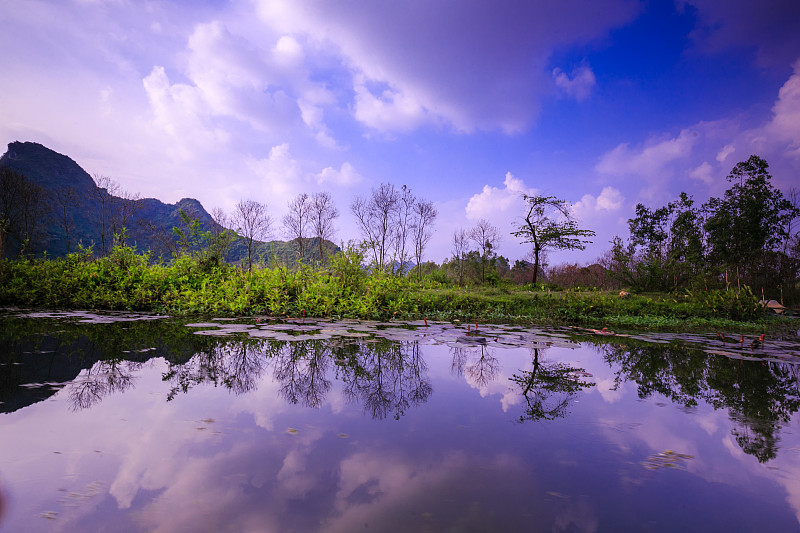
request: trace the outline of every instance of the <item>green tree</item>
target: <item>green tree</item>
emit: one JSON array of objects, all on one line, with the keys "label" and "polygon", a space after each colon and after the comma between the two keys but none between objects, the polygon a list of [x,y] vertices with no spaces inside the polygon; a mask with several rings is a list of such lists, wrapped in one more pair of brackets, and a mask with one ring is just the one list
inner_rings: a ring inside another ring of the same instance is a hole
[{"label": "green tree", "polygon": [[636,216],[628,221],[630,232],[630,241],[627,249],[623,248],[620,243],[614,243],[613,254],[618,265],[627,264],[627,271],[619,274],[636,290],[676,290],[687,285],[690,280],[704,271],[704,251],[703,236],[701,231],[702,221],[699,210],[693,207],[693,198],[685,193],[681,193],[679,199],[659,208],[651,210],[642,204],[636,205]]},{"label": "green tree", "polygon": [[486,219],[481,219],[470,231],[468,235],[469,239],[476,244],[479,250],[480,262],[480,276],[482,282],[486,280],[486,265],[491,261],[495,254],[494,250],[500,242],[500,231]]},{"label": "green tree", "polygon": [[723,198],[712,198],[703,207],[707,215],[704,226],[707,236],[709,259],[711,263],[736,273],[738,284],[742,278],[751,284],[763,276],[759,276],[759,270],[769,266],[768,258],[772,252],[777,252],[788,237],[791,220],[800,215],[800,211],[784,198],[782,193],[770,183],[772,177],[768,171],[768,162],[754,155],[734,167],[726,179],[734,185],[724,193]]},{"label": "green tree", "polygon": [[534,267],[532,277],[532,283],[536,284],[539,274],[541,253],[545,250],[583,250],[588,242],[584,238],[596,236],[595,231],[578,228],[577,222],[573,218],[569,203],[552,196],[524,195],[524,199],[527,204],[527,212],[512,235],[522,239],[522,243],[530,243],[533,248]]}]

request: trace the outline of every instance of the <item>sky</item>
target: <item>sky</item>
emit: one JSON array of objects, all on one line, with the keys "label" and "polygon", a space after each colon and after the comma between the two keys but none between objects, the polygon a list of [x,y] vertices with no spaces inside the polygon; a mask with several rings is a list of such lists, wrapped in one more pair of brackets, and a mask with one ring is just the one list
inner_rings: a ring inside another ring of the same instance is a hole
[{"label": "sky", "polygon": [[504,235],[497,251],[513,261],[524,257],[529,249],[510,234],[525,209],[521,194],[551,195],[570,202],[581,226],[598,233],[585,251],[551,253],[550,262],[591,263],[607,249],[614,235],[628,236],[627,222],[638,203],[657,208],[687,191],[700,204],[724,193],[731,167],[755,153],[769,161],[774,185],[785,192],[800,185],[800,2],[793,0],[678,0],[674,1],[596,0],[406,0],[399,2],[308,0],[151,1],[103,0],[0,0],[0,144],[32,140],[70,157],[91,174],[110,176],[130,192],[172,203],[187,196],[229,211],[243,198],[266,203],[275,221],[275,238],[283,238],[279,222],[292,198],[301,193],[331,192],[338,208],[336,243],[360,239],[350,204],[384,182],[408,186],[417,196],[434,202],[439,214],[426,258],[439,262],[452,255],[452,233],[488,218]]}]

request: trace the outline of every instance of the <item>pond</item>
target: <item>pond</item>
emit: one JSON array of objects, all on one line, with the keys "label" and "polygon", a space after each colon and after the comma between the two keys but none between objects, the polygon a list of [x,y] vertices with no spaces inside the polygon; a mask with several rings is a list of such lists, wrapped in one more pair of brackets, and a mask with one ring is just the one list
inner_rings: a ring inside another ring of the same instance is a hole
[{"label": "pond", "polygon": [[0,490],[4,495],[0,531],[64,532],[79,531],[407,532],[522,531],[590,532],[645,531],[800,531],[800,343],[797,338],[776,339],[734,334],[624,333],[576,328],[424,322],[370,322],[256,318],[194,322],[144,315],[5,310],[0,316]]}]

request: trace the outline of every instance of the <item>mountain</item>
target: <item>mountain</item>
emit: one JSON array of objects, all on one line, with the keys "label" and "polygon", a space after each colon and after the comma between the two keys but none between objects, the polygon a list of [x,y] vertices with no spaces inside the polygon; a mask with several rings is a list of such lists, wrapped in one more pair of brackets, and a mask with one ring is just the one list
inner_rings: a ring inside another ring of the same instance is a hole
[{"label": "mountain", "polygon": [[[132,245],[141,251],[150,250],[155,256],[170,257],[178,240],[172,229],[183,225],[181,211],[199,221],[201,231],[207,231],[219,227],[200,202],[192,198],[184,198],[174,204],[166,204],[155,198],[140,198],[125,191],[115,181],[99,177],[97,182],[72,159],[37,143],[29,142],[12,142],[0,160],[0,252],[6,257],[14,257],[25,246],[28,253],[60,257],[77,250],[79,244],[93,249],[99,255],[110,249],[113,238],[124,226],[125,244]],[[298,256],[295,242],[270,241],[257,243],[258,254],[268,259],[275,257],[288,264]],[[233,263],[247,256],[243,240],[237,238],[232,244],[227,259]],[[330,253],[339,249],[327,240],[324,248]],[[317,249],[316,238],[306,245],[313,254]],[[318,259],[312,255],[309,260]]]}]

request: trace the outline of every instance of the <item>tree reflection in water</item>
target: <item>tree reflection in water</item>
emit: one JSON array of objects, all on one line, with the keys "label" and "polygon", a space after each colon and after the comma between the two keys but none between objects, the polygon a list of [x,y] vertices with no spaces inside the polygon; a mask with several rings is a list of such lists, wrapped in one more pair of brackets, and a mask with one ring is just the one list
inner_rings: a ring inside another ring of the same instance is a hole
[{"label": "tree reflection in water", "polygon": [[[133,388],[141,366],[158,356],[169,365],[161,378],[169,384],[168,401],[202,383],[225,387],[238,395],[254,390],[268,371],[279,384],[279,394],[288,402],[314,408],[322,407],[336,380],[341,382],[346,400],[360,405],[374,418],[400,417],[413,407],[426,402],[433,392],[420,344],[415,340],[396,342],[374,336],[364,339],[345,338],[280,341],[243,335],[225,337],[196,335],[180,321],[147,321],[94,325],[5,317],[0,335],[0,412],[10,412],[45,399],[64,388],[73,410],[90,408],[107,396]],[[582,341],[595,343],[615,375],[616,384],[635,381],[639,397],[646,398],[658,394],[688,409],[705,402],[717,409],[726,409],[734,425],[731,434],[742,450],[764,463],[776,457],[780,444],[780,431],[800,408],[800,368],[790,356],[785,362],[740,360],[696,349],[684,343],[654,344],[637,340],[606,337]],[[531,348],[530,368],[520,369],[510,377],[513,388],[525,399],[521,420],[549,420],[566,416],[570,403],[583,388],[591,386],[583,369],[545,359],[541,347]],[[490,344],[451,347],[451,370],[482,389],[499,378],[501,363]]]},{"label": "tree reflection in water", "polygon": [[135,374],[144,366],[141,362],[122,360],[99,360],[87,370],[83,372],[74,380],[68,384],[66,388],[72,410],[76,411],[88,408],[98,403],[105,397],[113,393],[121,393],[131,388],[135,381]]},{"label": "tree reflection in water", "polygon": [[427,376],[427,365],[422,357],[419,341],[394,342],[382,339],[372,343],[360,343],[352,345],[355,351],[340,368],[340,378],[345,384],[344,394],[349,401],[362,403],[366,412],[376,419],[382,419],[393,413],[394,419],[399,419],[408,409],[426,402],[433,390]]},{"label": "tree reflection in water", "polygon": [[640,346],[607,344],[600,347],[606,361],[612,368],[616,368],[616,382],[633,381],[637,383],[639,397],[646,398],[657,392],[681,406],[694,407],[701,399],[717,409],[727,409],[730,418],[735,425],[731,432],[737,443],[745,453],[755,456],[761,464],[777,457],[780,430],[800,407],[800,374],[797,365],[767,361],[744,361],[717,355],[710,355],[700,350],[693,350],[681,345]]},{"label": "tree reflection in water", "polygon": [[[495,380],[501,368],[498,360],[494,355],[494,350],[488,346],[483,345],[475,347],[465,347],[455,346],[450,348],[452,358],[451,369],[456,375],[463,376],[479,387],[484,387]],[[477,356],[471,361],[468,360],[471,355]]]},{"label": "tree reflection in water", "polygon": [[528,406],[520,417],[519,422],[543,420],[552,420],[566,416],[570,401],[574,399],[581,390],[593,386],[593,382],[581,379],[587,375],[584,369],[570,366],[563,363],[540,360],[540,351],[545,351],[540,348],[530,348],[532,361],[530,370],[523,370],[511,377],[511,381],[517,385]]},{"label": "tree reflection in water", "polygon": [[294,404],[300,403],[306,407],[319,408],[331,387],[331,382],[326,378],[330,362],[331,349],[329,342],[318,340],[289,343],[274,355],[273,359],[275,380],[280,383],[280,394],[288,402]]}]

